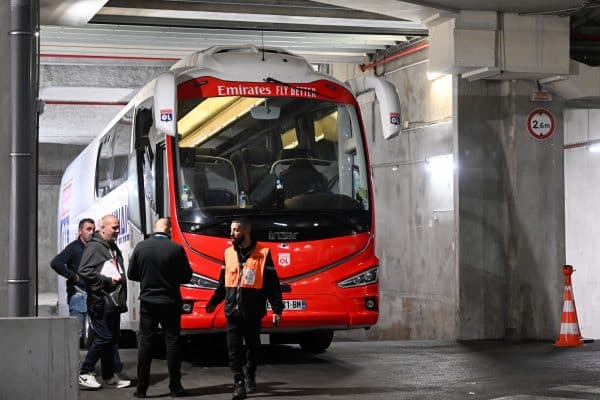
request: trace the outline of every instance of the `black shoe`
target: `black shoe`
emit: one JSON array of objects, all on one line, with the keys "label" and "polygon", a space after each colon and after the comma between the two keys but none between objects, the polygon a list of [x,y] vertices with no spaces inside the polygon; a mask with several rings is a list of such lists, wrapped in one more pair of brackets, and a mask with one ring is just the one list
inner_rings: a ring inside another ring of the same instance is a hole
[{"label": "black shoe", "polygon": [[140,391],[136,390],[133,394],[133,397],[136,398],[145,398],[147,397],[145,392]]},{"label": "black shoe", "polygon": [[246,391],[248,394],[255,393],[257,389],[256,381],[254,376],[246,376],[245,387]]},{"label": "black shoe", "polygon": [[246,398],[247,396],[245,384],[244,380],[236,382],[234,392],[232,398],[232,400],[241,400]]},{"label": "black shoe", "polygon": [[180,386],[179,388],[170,390],[170,397],[184,397],[188,394],[187,393],[184,388]]}]

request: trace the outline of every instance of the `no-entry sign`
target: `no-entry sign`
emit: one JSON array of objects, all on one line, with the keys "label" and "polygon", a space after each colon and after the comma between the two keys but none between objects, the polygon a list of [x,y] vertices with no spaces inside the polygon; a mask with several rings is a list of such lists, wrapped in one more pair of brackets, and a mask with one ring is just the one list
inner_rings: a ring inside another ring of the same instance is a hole
[{"label": "no-entry sign", "polygon": [[553,114],[549,111],[543,108],[539,108],[530,112],[528,118],[527,123],[527,127],[530,134],[538,140],[542,140],[546,139],[552,135],[555,129],[555,120]]}]

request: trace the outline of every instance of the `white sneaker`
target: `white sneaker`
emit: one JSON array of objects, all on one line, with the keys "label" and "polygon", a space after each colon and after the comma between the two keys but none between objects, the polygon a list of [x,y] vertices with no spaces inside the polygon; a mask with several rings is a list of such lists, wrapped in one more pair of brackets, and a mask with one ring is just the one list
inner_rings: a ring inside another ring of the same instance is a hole
[{"label": "white sneaker", "polygon": [[131,382],[130,380],[121,379],[117,374],[114,374],[112,378],[105,380],[104,381],[104,385],[108,387],[124,388],[130,386]]},{"label": "white sneaker", "polygon": [[80,387],[86,389],[97,389],[101,387],[101,384],[96,380],[95,375],[87,373],[89,374],[81,374],[80,373],[78,382]]}]

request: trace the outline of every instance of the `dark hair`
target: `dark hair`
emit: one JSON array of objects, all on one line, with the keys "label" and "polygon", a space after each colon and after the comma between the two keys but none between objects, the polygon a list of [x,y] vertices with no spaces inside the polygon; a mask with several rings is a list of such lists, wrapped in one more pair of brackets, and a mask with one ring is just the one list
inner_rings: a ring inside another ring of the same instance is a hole
[{"label": "dark hair", "polygon": [[89,223],[93,225],[95,225],[95,221],[93,219],[89,218],[84,218],[80,220],[78,225],[78,229],[82,229],[84,225],[84,224]]},{"label": "dark hair", "polygon": [[251,227],[252,224],[251,224],[250,220],[244,217],[239,217],[231,220],[231,223],[238,223],[242,226],[247,226]]}]

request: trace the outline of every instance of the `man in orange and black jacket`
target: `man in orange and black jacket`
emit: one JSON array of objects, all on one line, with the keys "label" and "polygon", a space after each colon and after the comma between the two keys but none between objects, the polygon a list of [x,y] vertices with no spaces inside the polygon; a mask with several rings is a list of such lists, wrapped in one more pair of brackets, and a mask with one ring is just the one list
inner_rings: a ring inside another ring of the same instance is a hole
[{"label": "man in orange and black jacket", "polygon": [[[234,375],[235,387],[232,400],[240,400],[256,390],[255,374],[258,362],[260,343],[261,320],[266,314],[266,300],[270,302],[273,312],[273,324],[278,325],[284,307],[279,280],[268,248],[262,246],[252,239],[250,222],[243,220],[234,220],[231,224],[231,236],[234,244],[225,250],[224,263],[220,278],[219,286],[206,306],[207,313],[212,313],[217,305],[225,300],[225,313],[227,320],[227,342],[231,369]],[[243,344],[244,339],[248,348],[246,353]]]}]

